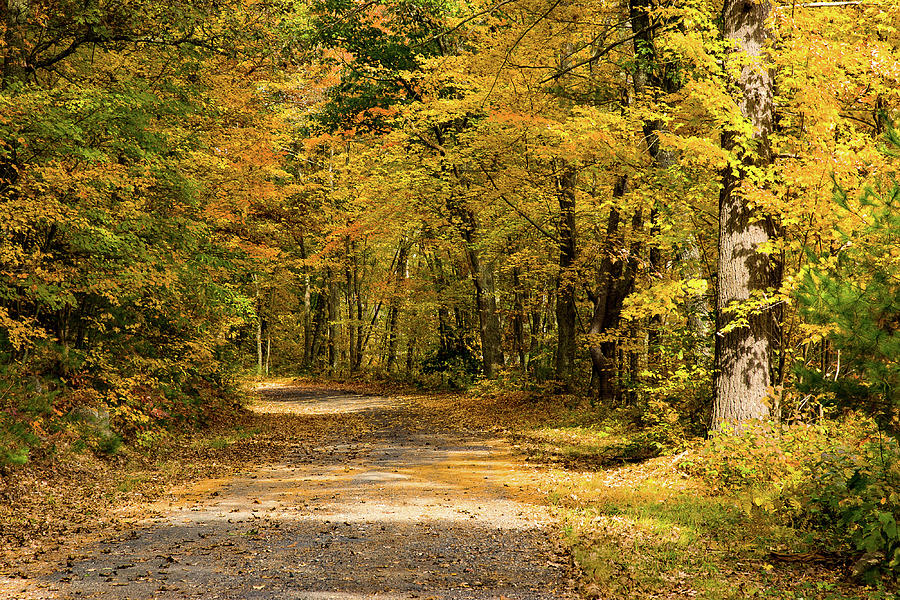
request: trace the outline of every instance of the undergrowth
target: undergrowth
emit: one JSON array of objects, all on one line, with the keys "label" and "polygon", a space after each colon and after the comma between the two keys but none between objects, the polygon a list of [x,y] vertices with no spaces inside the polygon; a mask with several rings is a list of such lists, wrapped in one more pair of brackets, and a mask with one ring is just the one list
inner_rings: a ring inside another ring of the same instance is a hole
[{"label": "undergrowth", "polygon": [[706,598],[711,600],[749,598],[896,599],[898,491],[897,480],[900,453],[895,443],[879,435],[872,422],[852,415],[833,421],[749,430],[740,435],[719,435],[707,440],[683,437],[664,447],[659,456],[638,460],[630,449],[646,444],[646,433],[623,411],[611,411],[600,419],[584,406],[541,425],[517,430],[512,439],[529,460],[549,465],[554,484],[549,496],[563,525],[563,536],[581,573],[582,590],[589,598]]},{"label": "undergrowth", "polygon": [[100,375],[74,372],[64,376],[49,376],[44,365],[32,363],[0,364],[0,473],[19,467],[34,459],[45,460],[59,453],[60,449],[91,452],[101,457],[115,455],[126,444],[134,448],[147,450],[164,443],[176,433],[190,431],[234,414],[241,407],[237,390],[206,373],[183,373],[179,376],[124,375],[113,370]]}]

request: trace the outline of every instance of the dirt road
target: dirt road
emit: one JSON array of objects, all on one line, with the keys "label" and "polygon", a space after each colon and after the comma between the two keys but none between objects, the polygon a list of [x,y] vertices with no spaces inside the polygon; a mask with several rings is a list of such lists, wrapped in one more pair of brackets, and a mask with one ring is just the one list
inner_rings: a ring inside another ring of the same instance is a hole
[{"label": "dirt road", "polygon": [[320,437],[289,443],[282,459],[226,478],[202,481],[173,492],[169,499],[152,507],[155,517],[136,522],[133,529],[90,548],[44,580],[41,589],[47,598],[147,599],[155,598],[304,599],[420,598],[487,599],[571,599],[576,596],[567,588],[567,559],[558,556],[548,531],[549,516],[541,492],[534,487],[534,474],[509,455],[502,442],[485,433],[460,430],[452,424],[436,422],[410,401],[271,384],[260,390],[261,399],[253,410],[271,416],[272,428],[289,423],[322,424]]}]

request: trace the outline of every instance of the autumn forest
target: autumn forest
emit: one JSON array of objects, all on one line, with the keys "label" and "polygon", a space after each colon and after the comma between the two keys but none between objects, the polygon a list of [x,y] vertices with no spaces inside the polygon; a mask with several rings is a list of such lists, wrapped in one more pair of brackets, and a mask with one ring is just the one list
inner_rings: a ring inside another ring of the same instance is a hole
[{"label": "autumn forest", "polygon": [[[629,436],[616,450],[625,462],[692,452],[685,471],[722,492],[781,482],[756,508],[820,534],[821,547],[847,554],[869,584],[899,570],[900,450],[900,6],[892,1],[690,0],[3,0],[0,111],[0,464],[10,473],[64,445],[111,456],[123,446],[149,449],[177,431],[193,431],[232,408],[242,380],[279,375],[400,384],[422,390],[554,401],[618,423]],[[110,427],[84,425],[100,415]]]}]

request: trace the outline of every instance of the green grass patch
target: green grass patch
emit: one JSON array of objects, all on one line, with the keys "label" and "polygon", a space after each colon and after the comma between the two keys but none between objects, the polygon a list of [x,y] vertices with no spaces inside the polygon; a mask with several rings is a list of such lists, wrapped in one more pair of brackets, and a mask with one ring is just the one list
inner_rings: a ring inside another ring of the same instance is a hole
[{"label": "green grass patch", "polygon": [[238,427],[232,431],[224,434],[202,439],[200,441],[201,444],[213,450],[222,450],[233,444],[242,440],[253,438],[261,432],[261,429],[257,427],[249,428]]},{"label": "green grass patch", "polygon": [[[786,522],[768,507],[765,489],[724,490],[683,469],[681,462],[687,463],[695,451],[640,460],[624,453],[637,435],[627,426],[614,420],[575,424],[562,418],[545,426],[515,433],[514,442],[530,459],[553,466],[548,476],[555,484],[547,495],[562,523],[562,535],[581,573],[581,590],[587,598],[696,598],[710,600],[735,600],[747,598],[897,600],[891,581],[868,587],[850,577],[848,563],[821,561],[817,555],[805,562],[803,552],[810,550],[809,533]],[[802,557],[796,561],[783,561],[784,555]]]}]

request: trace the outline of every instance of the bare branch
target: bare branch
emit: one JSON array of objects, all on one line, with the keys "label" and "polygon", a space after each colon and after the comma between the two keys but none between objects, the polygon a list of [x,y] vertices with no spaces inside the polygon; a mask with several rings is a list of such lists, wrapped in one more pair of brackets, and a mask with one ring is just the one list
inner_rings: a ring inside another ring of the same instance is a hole
[{"label": "bare branch", "polygon": [[633,40],[644,33],[660,26],[658,25],[653,25],[634,33],[627,37],[612,43],[594,53],[592,56],[560,70],[540,81],[541,84],[546,83],[570,72],[580,67],[599,59],[610,52],[617,47]]},{"label": "bare branch", "polygon": [[503,194],[500,190],[490,173],[484,166],[483,164],[479,163],[479,166],[493,187],[498,193],[500,198],[511,208],[542,234],[556,243],[559,244],[559,238],[548,231],[536,222]]}]

